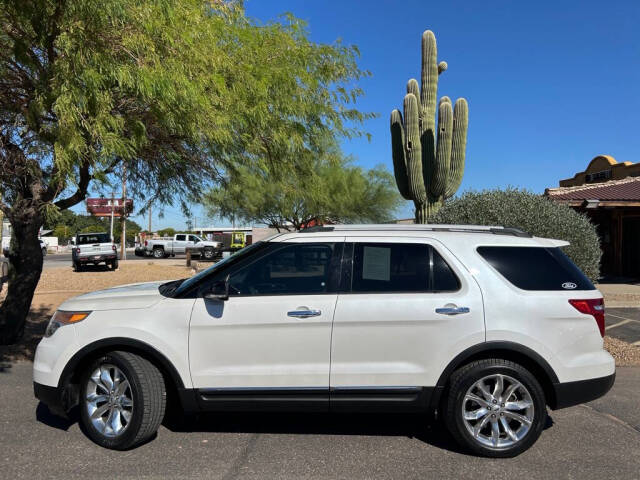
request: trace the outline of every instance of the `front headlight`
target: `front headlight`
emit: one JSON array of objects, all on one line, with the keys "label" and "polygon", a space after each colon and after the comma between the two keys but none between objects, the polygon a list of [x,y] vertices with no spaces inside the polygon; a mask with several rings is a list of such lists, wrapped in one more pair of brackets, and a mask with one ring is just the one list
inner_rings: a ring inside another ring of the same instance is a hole
[{"label": "front headlight", "polygon": [[88,311],[77,312],[61,311],[56,311],[50,320],[45,332],[44,336],[49,337],[53,335],[57,330],[59,328],[65,325],[77,323],[85,319],[92,312]]}]

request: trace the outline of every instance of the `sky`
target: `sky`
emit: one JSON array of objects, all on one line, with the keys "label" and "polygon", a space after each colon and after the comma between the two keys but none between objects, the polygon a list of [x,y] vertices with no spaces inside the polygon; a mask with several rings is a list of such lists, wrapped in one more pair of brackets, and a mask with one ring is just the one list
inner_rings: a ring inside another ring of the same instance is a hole
[{"label": "sky", "polygon": [[[626,1],[468,1],[313,0],[245,0],[246,15],[266,23],[287,11],[308,22],[311,40],[330,44],[340,38],[343,43],[357,45],[361,53],[359,67],[371,71],[371,76],[358,82],[365,92],[356,105],[359,110],[378,113],[379,117],[364,124],[363,128],[372,137],[343,141],[343,150],[355,157],[357,164],[369,168],[382,163],[392,170],[389,124],[390,111],[401,107],[407,80],[420,76],[420,44],[422,31],[429,29],[437,35],[438,61],[445,60],[449,67],[439,78],[438,96],[465,97],[469,104],[469,127],[465,171],[460,191],[510,186],[523,187],[539,193],[584,169],[592,158],[599,154],[613,155],[618,161],[640,161],[640,94],[640,38],[637,27],[640,22],[640,1]],[[185,220],[178,207],[167,207],[164,220],[154,216],[154,225],[184,228]],[[413,217],[412,204],[408,201],[397,217]],[[194,210],[198,224],[206,221],[200,208]],[[133,219],[146,226],[146,218]]]}]

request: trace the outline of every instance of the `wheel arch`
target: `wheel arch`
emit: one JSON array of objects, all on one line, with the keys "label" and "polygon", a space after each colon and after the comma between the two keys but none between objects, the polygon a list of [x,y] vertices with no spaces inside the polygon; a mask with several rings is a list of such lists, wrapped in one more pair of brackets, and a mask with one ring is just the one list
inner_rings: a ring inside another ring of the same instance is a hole
[{"label": "wheel arch", "polygon": [[505,341],[488,341],[468,348],[457,355],[447,366],[439,377],[431,404],[432,408],[437,408],[441,397],[446,388],[451,375],[459,368],[473,361],[489,358],[497,358],[513,361],[521,365],[532,373],[540,383],[544,392],[547,404],[553,409],[556,404],[556,398],[554,384],[559,383],[556,373],[547,361],[539,354],[530,348],[518,343]]},{"label": "wheel arch", "polygon": [[79,377],[88,363],[101,355],[114,351],[124,351],[138,355],[149,361],[159,369],[165,380],[167,392],[172,392],[180,398],[180,392],[184,390],[184,383],[177,369],[165,355],[152,346],[142,341],[123,337],[112,337],[99,340],[86,345],[73,355],[65,366],[59,379],[58,388],[63,394],[63,402],[66,411],[79,403]]}]

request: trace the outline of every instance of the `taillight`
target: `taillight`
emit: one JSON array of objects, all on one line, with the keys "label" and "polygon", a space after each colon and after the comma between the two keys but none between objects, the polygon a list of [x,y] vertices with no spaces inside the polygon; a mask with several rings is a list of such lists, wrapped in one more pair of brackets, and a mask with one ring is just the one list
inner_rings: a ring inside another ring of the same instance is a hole
[{"label": "taillight", "polygon": [[568,301],[575,308],[582,313],[592,315],[595,319],[602,337],[604,337],[605,331],[605,316],[604,301],[602,297],[597,299],[572,299]]},{"label": "taillight", "polygon": [[146,239],[144,242],[145,247],[148,246],[148,242]]},{"label": "taillight", "polygon": [[116,245],[112,245],[112,249],[114,252],[117,251]]},{"label": "taillight", "polygon": [[79,247],[76,248],[76,253],[78,253],[78,255],[81,251]]}]

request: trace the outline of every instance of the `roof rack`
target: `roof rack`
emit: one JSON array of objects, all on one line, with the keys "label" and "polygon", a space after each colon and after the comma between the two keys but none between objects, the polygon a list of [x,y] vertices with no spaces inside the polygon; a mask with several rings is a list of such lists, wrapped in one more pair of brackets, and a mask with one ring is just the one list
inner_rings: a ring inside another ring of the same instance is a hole
[{"label": "roof rack", "polygon": [[532,235],[520,229],[500,226],[464,225],[413,224],[374,224],[370,225],[336,225],[314,226],[300,230],[300,233],[335,232],[372,231],[420,231],[443,232],[478,233],[487,233],[499,235],[508,235],[526,238],[531,238]]}]

